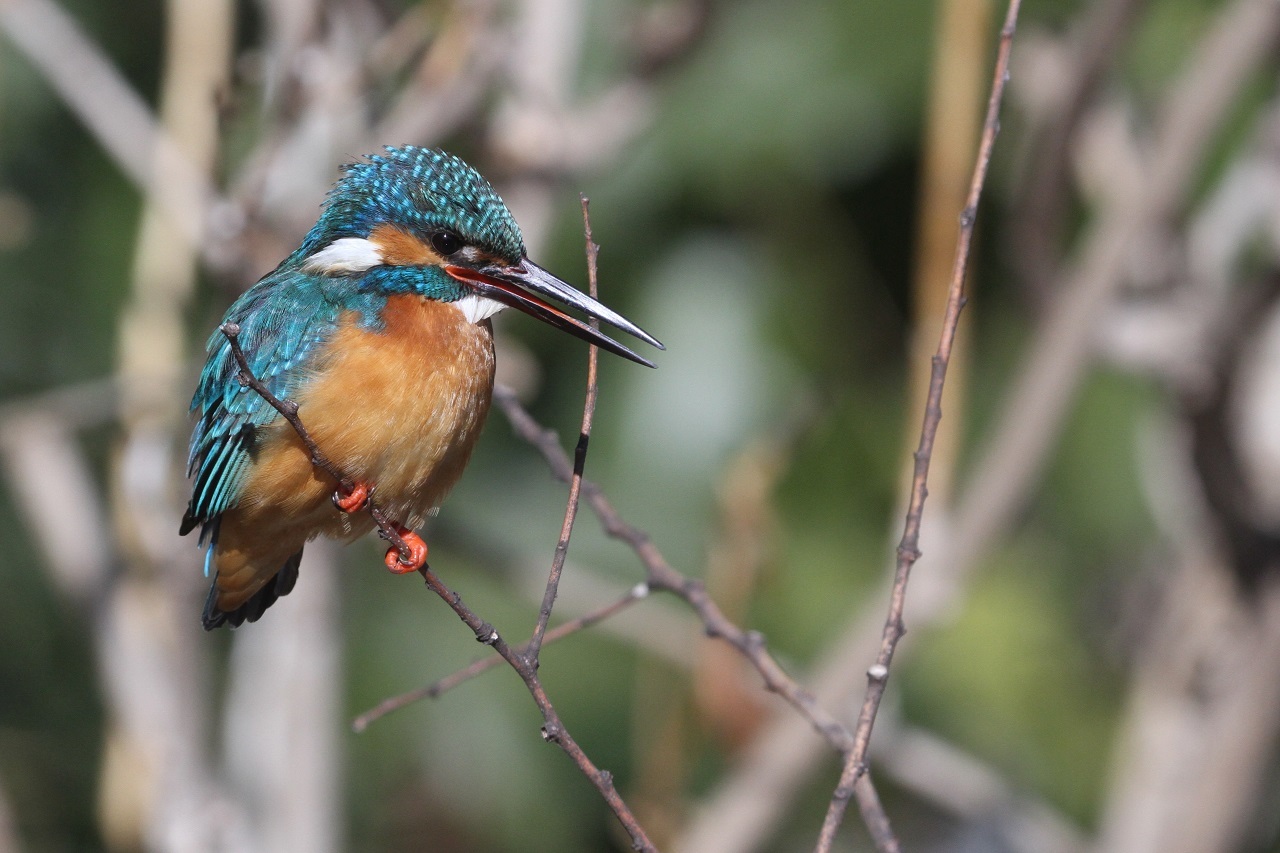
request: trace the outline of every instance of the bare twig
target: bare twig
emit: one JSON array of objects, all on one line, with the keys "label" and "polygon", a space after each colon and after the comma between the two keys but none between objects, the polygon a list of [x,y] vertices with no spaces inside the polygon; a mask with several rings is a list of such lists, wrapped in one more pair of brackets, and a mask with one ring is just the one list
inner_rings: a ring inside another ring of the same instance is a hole
[{"label": "bare twig", "polygon": [[[470,665],[421,688],[385,700],[353,720],[352,727],[357,733],[362,732],[372,723],[392,712],[424,699],[435,698],[502,663],[504,658],[496,654],[476,661]],[[649,591],[646,584],[640,583],[616,600],[595,610],[561,624],[545,633],[544,644],[552,643],[591,627],[613,616],[646,597]],[[517,650],[522,657],[529,657],[528,647]]]},{"label": "bare twig", "polygon": [[[743,630],[727,618],[707,593],[701,581],[687,577],[672,567],[644,530],[625,522],[599,485],[588,479],[582,481],[582,493],[609,536],[622,540],[630,546],[646,569],[646,581],[651,589],[672,593],[685,601],[700,617],[707,636],[721,639],[738,649],[760,673],[768,689],[778,694],[796,709],[807,722],[837,749],[843,752],[852,747],[852,735],[842,723],[818,704],[815,698],[792,679],[767,650],[763,636],[759,632]],[[573,467],[554,432],[544,429],[520,404],[513,389],[497,385],[493,397],[520,437],[537,449],[548,463],[554,476],[566,482],[572,477]]]},{"label": "bare twig", "polygon": [[292,401],[278,399],[254,374],[239,342],[240,327],[237,323],[226,322],[218,328],[227,340],[238,369],[237,378],[276,410],[292,426],[309,453],[311,463],[324,471],[345,490],[350,491],[354,486],[353,482],[325,456],[311,437],[298,416],[298,405]]},{"label": "bare twig", "polygon": [[[280,414],[293,428],[307,450],[312,465],[322,470],[336,482],[343,493],[350,493],[354,488],[354,483],[320,449],[305,427],[298,415],[298,406],[293,400],[280,400],[253,374],[239,341],[240,327],[235,323],[224,323],[218,328],[228,340],[236,365],[238,379],[260,396]],[[410,547],[400,534],[398,525],[383,512],[370,496],[366,508],[378,527],[379,536],[395,546],[406,563],[410,560]]]},{"label": "bare twig", "polygon": [[[538,678],[535,658],[521,654],[505,643],[492,625],[479,617],[463,603],[460,595],[447,587],[425,564],[420,571],[429,588],[443,599],[475,634],[478,641],[491,646],[515,669],[527,686],[544,718],[543,737],[561,747],[598,790],[629,834],[636,850],[656,851],[613,785],[611,774],[596,767],[566,730]],[[219,328],[229,341],[238,366],[240,379],[280,413],[295,430],[311,455],[311,462],[339,482],[350,483],[316,445],[298,415],[298,406],[291,401],[283,401],[273,395],[251,371],[238,340],[240,329],[236,324],[228,323]],[[370,499],[368,510],[378,525],[380,535],[392,542],[407,560],[409,551],[395,524]]]},{"label": "bare twig", "polygon": [[[1124,281],[1132,248],[1142,234],[1177,211],[1193,171],[1202,162],[1206,144],[1238,101],[1243,86],[1266,62],[1280,27],[1280,7],[1271,0],[1236,0],[1218,12],[1161,108],[1162,117],[1143,149],[1150,167],[1141,177],[1142,190],[1112,200],[1080,240],[1076,260],[1062,272],[1052,290],[1061,297],[1034,336],[1034,344],[1020,360],[1024,365],[969,468],[973,473],[956,498],[945,549],[931,556],[931,572],[916,581],[929,580],[931,596],[913,598],[914,618],[931,622],[954,610],[980,560],[1006,530],[1038,477],[1092,354],[1100,315]],[[683,849],[727,853],[756,849],[760,836],[787,807],[788,793],[801,790],[825,753],[808,739],[802,723],[789,715],[778,714],[730,776],[707,795],[708,801],[686,831]],[[809,684],[828,707],[847,702],[864,685],[853,683],[856,661],[868,659],[878,646],[883,614],[864,607],[839,629],[840,636],[816,662]],[[779,792],[767,800],[754,795],[761,790]]]},{"label": "bare twig", "polygon": [[[556,546],[537,622],[531,637],[524,651],[528,660],[536,669],[539,654],[554,605],[574,523],[579,505],[585,462],[598,394],[598,348],[592,344],[588,349],[588,372],[583,414],[570,482],[565,514],[559,539]],[[598,276],[597,263],[599,247],[593,240],[589,214],[589,200],[584,194],[581,198],[590,296],[594,299],[598,294]],[[591,328],[598,329],[598,321],[591,317],[590,321]]]},{"label": "bare twig", "polygon": [[426,565],[420,571],[430,589],[443,599],[475,634],[478,641],[491,646],[517,673],[523,680],[544,718],[543,738],[558,745],[574,762],[600,793],[628,833],[636,850],[657,852],[614,786],[611,773],[596,766],[567,731],[548,697],[537,675],[537,667],[524,655],[507,644],[491,624],[481,619],[463,603],[460,595],[447,587]]},{"label": "bare twig", "polygon": [[815,850],[822,853],[830,850],[855,784],[866,771],[866,756],[876,715],[883,697],[895,649],[905,631],[902,616],[911,568],[919,557],[919,534],[927,488],[928,472],[935,438],[942,415],[941,401],[949,358],[964,301],[963,289],[978,206],[999,127],[999,112],[1008,75],[1008,63],[1021,0],[1011,0],[1002,30],[982,137],[968,197],[962,214],[943,327],[932,369],[919,446],[916,452],[911,492],[902,539],[898,547],[894,582],[880,649],[875,662],[867,671],[867,690],[854,735],[854,744],[847,756],[841,776],[832,798]]},{"label": "bare twig", "polygon": [[876,790],[871,781],[870,772],[865,772],[855,781],[853,794],[858,803],[866,827],[878,853],[900,853],[901,848]]}]

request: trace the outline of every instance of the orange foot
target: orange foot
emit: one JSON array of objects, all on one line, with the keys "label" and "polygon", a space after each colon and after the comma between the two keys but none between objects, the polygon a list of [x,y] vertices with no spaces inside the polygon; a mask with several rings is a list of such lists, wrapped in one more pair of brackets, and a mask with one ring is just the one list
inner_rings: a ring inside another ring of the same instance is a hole
[{"label": "orange foot", "polygon": [[361,482],[355,482],[349,492],[340,487],[332,496],[333,502],[338,509],[346,513],[354,513],[360,511],[367,505],[372,489],[371,485]]},{"label": "orange foot", "polygon": [[409,560],[403,559],[398,548],[394,545],[387,550],[385,557],[385,564],[390,571],[396,574],[407,574],[420,570],[427,563],[428,549],[426,543],[418,534],[406,528],[397,525],[397,531],[409,549]]}]

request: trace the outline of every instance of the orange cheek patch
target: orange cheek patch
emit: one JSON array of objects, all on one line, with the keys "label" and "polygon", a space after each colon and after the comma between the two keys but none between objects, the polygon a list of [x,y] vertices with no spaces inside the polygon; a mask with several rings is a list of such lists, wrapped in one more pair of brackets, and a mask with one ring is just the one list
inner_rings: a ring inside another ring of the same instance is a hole
[{"label": "orange cheek patch", "polygon": [[431,247],[416,236],[394,225],[384,223],[375,227],[367,238],[377,246],[384,264],[396,266],[415,266],[438,265],[444,260]]}]

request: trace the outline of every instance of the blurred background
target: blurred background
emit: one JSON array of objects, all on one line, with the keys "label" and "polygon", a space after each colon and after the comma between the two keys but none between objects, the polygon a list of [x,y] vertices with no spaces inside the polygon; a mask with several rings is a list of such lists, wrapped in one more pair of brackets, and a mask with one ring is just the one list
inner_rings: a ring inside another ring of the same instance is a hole
[{"label": "blurred background", "polygon": [[[180,539],[189,399],[205,341],[231,300],[297,245],[343,163],[392,143],[444,146],[488,175],[522,224],[532,258],[585,285],[579,192],[590,195],[604,299],[666,342],[657,372],[605,357],[588,473],[681,571],[703,580],[731,619],[762,632],[788,670],[845,720],[855,716],[878,639],[926,378],[1005,6],[984,0],[771,3],[766,0],[475,0],[455,3],[400,0],[0,0],[0,851],[603,851],[629,847],[606,806],[562,753],[539,738],[541,715],[505,667],[351,732],[355,715],[484,656],[470,632],[415,579],[388,576],[377,543],[309,548],[297,589],[254,626],[206,635],[198,624],[205,588],[194,541]],[[1026,0],[951,373],[907,623],[872,746],[872,773],[905,849],[923,851],[1280,852],[1280,111],[1276,0]],[[710,853],[810,850],[839,772],[839,756],[675,598],[659,595],[543,651],[542,677],[567,726],[616,783],[661,849]],[[434,569],[512,641],[528,637],[559,528],[565,491],[496,409],[469,472],[428,530]],[[499,319],[499,377],[570,443],[580,420],[586,349],[524,317]],[[640,563],[583,509],[562,586],[556,622],[614,600],[644,577]],[[871,849],[853,809],[839,849]]]}]

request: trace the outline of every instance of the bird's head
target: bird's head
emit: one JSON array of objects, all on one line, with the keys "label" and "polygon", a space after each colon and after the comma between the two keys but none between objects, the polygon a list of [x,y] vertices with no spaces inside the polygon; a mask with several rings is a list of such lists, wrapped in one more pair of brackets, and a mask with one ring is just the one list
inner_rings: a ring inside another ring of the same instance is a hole
[{"label": "bird's head", "polygon": [[454,304],[476,323],[509,305],[615,354],[652,367],[652,363],[542,298],[559,301],[662,349],[662,344],[630,321],[528,260],[520,229],[505,205],[486,180],[459,158],[437,150],[404,146],[347,166],[345,174],[328,196],[324,212],[292,259],[311,274],[351,278],[356,288],[394,293],[414,292]]}]

